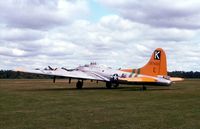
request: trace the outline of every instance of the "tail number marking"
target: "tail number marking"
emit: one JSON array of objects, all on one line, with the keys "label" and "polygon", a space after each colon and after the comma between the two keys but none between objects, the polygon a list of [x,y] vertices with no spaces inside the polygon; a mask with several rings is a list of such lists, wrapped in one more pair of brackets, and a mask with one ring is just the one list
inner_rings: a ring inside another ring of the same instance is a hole
[{"label": "tail number marking", "polygon": [[156,60],[160,60],[161,55],[161,51],[156,50],[154,53],[154,59]]}]

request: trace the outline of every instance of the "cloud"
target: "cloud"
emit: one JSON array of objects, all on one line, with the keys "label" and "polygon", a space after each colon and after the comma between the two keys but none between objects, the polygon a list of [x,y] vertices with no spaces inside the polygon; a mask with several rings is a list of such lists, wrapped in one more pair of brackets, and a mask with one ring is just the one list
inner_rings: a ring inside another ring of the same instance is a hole
[{"label": "cloud", "polygon": [[88,9],[87,4],[85,1],[77,0],[73,1],[59,0],[50,0],[52,1],[46,0],[33,0],[35,1],[29,0],[7,0],[5,1],[0,1],[0,22],[1,22],[8,26],[24,28],[41,29],[48,29],[49,27],[53,27],[67,24],[72,21],[72,20],[87,14],[88,13]]},{"label": "cloud", "polygon": [[101,3],[118,11],[123,17],[131,20],[137,22],[150,25],[156,27],[173,28],[194,29],[199,29],[200,27],[200,23],[198,22],[200,19],[200,9],[199,11],[200,5],[200,1],[196,0],[185,1],[181,0],[175,0],[177,1],[171,0],[159,0],[155,1],[151,0],[146,1],[132,0],[120,0],[113,2],[111,1],[113,0],[97,0]]},{"label": "cloud", "polygon": [[[72,68],[82,64],[88,63],[92,61],[116,68],[138,68],[147,63],[152,53],[157,47],[161,47],[166,51],[168,59],[168,66],[170,71],[175,70],[195,70],[193,71],[200,70],[199,66],[200,54],[200,46],[199,29],[194,29],[191,27],[186,26],[186,22],[181,23],[183,27],[177,26],[174,24],[170,27],[165,24],[157,23],[163,26],[151,24],[150,20],[156,18],[158,23],[160,19],[165,19],[165,22],[168,22],[167,17],[172,18],[180,18],[183,16],[194,16],[191,14],[197,14],[199,11],[194,8],[189,12],[185,11],[181,12],[183,14],[174,14],[171,17],[170,11],[173,12],[170,8],[175,8],[175,4],[171,7],[160,2],[154,4],[149,2],[149,8],[157,6],[160,9],[165,8],[169,9],[168,14],[165,11],[162,16],[155,13],[157,9],[153,8],[149,12],[143,2],[124,0],[123,1],[119,0],[114,3],[107,1],[100,1],[104,4],[120,12],[120,15],[114,14],[107,15],[94,22],[81,17],[88,13],[88,2],[79,0],[73,1],[53,1],[42,1],[38,0],[34,1],[28,1],[24,0],[16,1],[1,1],[0,24],[0,62],[1,60],[0,69],[12,69],[18,66],[23,66],[31,68],[51,66],[56,67],[68,67]],[[134,19],[125,15],[128,7],[131,13],[134,4],[139,5],[136,9],[136,11],[144,11],[145,16],[141,23],[141,17]],[[181,7],[184,11],[188,4],[187,4]],[[15,8],[13,2],[17,2]],[[147,15],[150,19],[145,19]],[[193,7],[193,3],[189,6]],[[179,6],[176,1],[177,6]]]},{"label": "cloud", "polygon": [[29,41],[38,40],[42,38],[43,38],[44,34],[45,33],[37,30],[27,29],[12,28],[8,27],[1,27],[0,32],[0,39],[4,41]]},{"label": "cloud", "polygon": [[[51,65],[55,67],[61,66],[74,67],[80,64],[84,64],[92,61],[96,61],[101,64],[105,64],[117,68],[121,67],[138,68],[144,65],[149,59],[154,49],[161,47],[165,49],[167,53],[169,70],[194,70],[198,69],[195,61],[200,60],[200,46],[197,42],[199,41],[198,37],[199,31],[195,30],[195,31],[185,29],[165,28],[156,28],[128,20],[116,15],[103,16],[99,21],[95,23],[85,20],[77,20],[69,25],[52,29],[47,32],[39,31],[36,34],[42,35],[42,38],[29,40],[16,40],[4,39],[4,43],[0,48],[0,59],[7,57],[7,60],[17,60],[14,62],[9,62],[9,65],[13,67],[17,64],[29,67],[37,67]],[[6,62],[2,63],[6,65]]]}]

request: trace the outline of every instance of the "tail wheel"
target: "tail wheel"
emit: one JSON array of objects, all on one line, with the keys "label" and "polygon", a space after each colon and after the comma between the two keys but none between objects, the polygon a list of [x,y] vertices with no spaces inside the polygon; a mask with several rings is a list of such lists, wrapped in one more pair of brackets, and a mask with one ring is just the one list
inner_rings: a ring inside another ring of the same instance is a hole
[{"label": "tail wheel", "polygon": [[145,85],[144,84],[142,87],[142,91],[148,90],[147,89]]}]

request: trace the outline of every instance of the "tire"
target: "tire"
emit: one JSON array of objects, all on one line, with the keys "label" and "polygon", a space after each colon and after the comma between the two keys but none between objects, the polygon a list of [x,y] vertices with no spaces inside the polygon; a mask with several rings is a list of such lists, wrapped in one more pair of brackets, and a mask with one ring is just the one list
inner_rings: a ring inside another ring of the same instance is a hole
[{"label": "tire", "polygon": [[82,89],[83,85],[83,82],[79,81],[76,83],[76,88],[78,89]]},{"label": "tire", "polygon": [[118,74],[113,74],[113,76],[110,80],[111,86],[111,88],[117,88],[119,85],[118,78]]},{"label": "tire", "polygon": [[119,87],[119,83],[114,83],[113,86],[114,88],[118,88]]},{"label": "tire", "polygon": [[107,89],[111,89],[112,87],[112,83],[110,82],[106,82],[106,87]]}]

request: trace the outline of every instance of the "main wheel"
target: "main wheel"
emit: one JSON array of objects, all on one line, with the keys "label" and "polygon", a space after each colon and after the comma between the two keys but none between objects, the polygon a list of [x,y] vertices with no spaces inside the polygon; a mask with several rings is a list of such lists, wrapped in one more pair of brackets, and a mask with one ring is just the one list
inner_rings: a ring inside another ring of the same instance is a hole
[{"label": "main wheel", "polygon": [[118,74],[112,74],[114,75],[110,78],[111,88],[117,88],[119,85],[118,78]]},{"label": "main wheel", "polygon": [[106,82],[106,87],[107,89],[111,89],[112,87],[112,83],[110,82]]},{"label": "main wheel", "polygon": [[76,83],[76,88],[78,89],[82,89],[83,85],[83,82],[79,81]]},{"label": "main wheel", "polygon": [[114,88],[118,88],[119,84],[118,82],[114,83],[113,86]]}]

